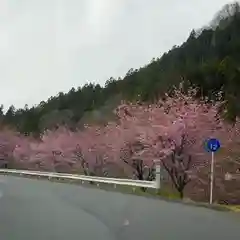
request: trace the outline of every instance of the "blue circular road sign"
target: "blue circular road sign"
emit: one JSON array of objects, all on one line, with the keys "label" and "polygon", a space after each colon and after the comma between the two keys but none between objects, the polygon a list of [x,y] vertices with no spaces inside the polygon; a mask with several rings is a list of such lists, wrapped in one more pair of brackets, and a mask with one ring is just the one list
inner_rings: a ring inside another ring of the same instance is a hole
[{"label": "blue circular road sign", "polygon": [[220,143],[219,140],[212,138],[213,139],[209,139],[206,144],[206,146],[208,150],[208,151],[212,152],[216,152],[220,147]]}]

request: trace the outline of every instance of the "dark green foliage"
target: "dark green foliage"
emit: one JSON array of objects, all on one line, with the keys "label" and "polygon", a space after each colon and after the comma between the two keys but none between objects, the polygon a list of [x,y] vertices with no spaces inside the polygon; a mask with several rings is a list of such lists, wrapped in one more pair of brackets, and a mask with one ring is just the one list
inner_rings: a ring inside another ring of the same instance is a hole
[{"label": "dark green foliage", "polygon": [[28,133],[33,132],[38,133],[47,128],[54,128],[64,123],[74,129],[81,123],[87,121],[105,123],[113,108],[121,101],[117,100],[113,105],[111,100],[121,98],[133,101],[144,101],[155,102],[165,91],[170,91],[173,85],[178,85],[183,79],[185,91],[190,86],[195,86],[199,87],[198,97],[207,96],[212,100],[216,100],[217,93],[223,90],[223,99],[227,101],[224,106],[226,109],[225,116],[230,120],[235,121],[236,117],[240,115],[240,107],[239,103],[240,97],[240,16],[238,4],[232,4],[224,7],[212,21],[212,26],[202,29],[200,34],[193,30],[186,41],[180,46],[174,46],[169,52],[164,54],[161,58],[153,59],[151,63],[139,69],[130,69],[124,78],[117,80],[111,77],[106,83],[104,88],[99,85],[89,84],[77,89],[72,88],[67,94],[60,93],[35,107],[15,110],[13,106],[8,109],[4,116],[0,110],[0,118],[4,123],[16,127],[19,131]]}]

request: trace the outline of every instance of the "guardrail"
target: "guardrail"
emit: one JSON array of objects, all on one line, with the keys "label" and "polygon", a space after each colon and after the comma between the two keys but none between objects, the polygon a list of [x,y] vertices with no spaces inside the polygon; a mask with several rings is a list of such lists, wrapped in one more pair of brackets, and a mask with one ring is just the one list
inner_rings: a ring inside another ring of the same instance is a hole
[{"label": "guardrail", "polygon": [[160,165],[156,165],[156,177],[155,181],[150,181],[136,180],[130,179],[112,178],[102,177],[90,176],[73,174],[61,173],[52,172],[30,171],[26,170],[4,169],[0,169],[0,174],[16,174],[29,176],[39,176],[46,177],[50,179],[53,178],[64,179],[79,180],[81,181],[101,183],[112,184],[116,187],[116,185],[123,185],[135,187],[151,188],[156,189],[160,189]]}]

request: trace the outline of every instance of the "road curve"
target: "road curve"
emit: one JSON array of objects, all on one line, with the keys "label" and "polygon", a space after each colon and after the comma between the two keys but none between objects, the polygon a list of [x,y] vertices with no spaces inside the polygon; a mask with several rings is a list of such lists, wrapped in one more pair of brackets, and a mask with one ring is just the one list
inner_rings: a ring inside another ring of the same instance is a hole
[{"label": "road curve", "polygon": [[130,195],[78,186],[59,183],[55,183],[42,180],[35,180],[6,176],[0,176],[0,239],[23,240],[74,240],[78,239],[89,240],[175,240],[183,239],[186,240],[213,240],[240,239],[240,217],[234,213],[221,212],[179,204]]}]

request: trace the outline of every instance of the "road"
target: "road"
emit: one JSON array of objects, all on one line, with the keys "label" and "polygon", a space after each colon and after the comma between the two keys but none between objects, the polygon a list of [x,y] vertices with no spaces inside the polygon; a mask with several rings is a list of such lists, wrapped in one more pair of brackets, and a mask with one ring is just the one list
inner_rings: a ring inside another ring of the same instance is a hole
[{"label": "road", "polygon": [[213,240],[240,239],[240,216],[233,213],[213,211],[208,209],[190,206],[178,203],[174,203],[119,193],[90,188],[85,188],[80,186],[49,182],[44,180],[37,180],[13,177],[9,176],[0,176],[0,239],[23,240],[75,240],[77,239],[88,240],[177,240],[181,239],[188,240]]}]

